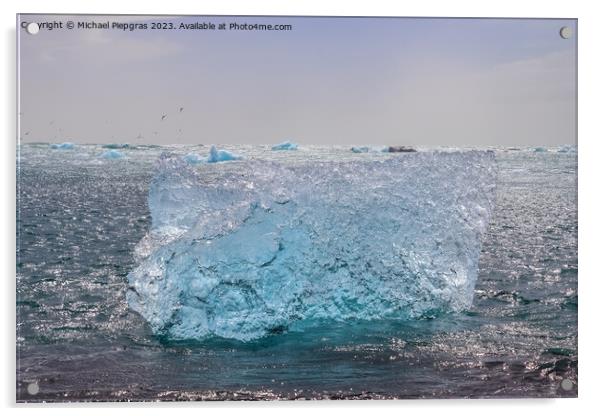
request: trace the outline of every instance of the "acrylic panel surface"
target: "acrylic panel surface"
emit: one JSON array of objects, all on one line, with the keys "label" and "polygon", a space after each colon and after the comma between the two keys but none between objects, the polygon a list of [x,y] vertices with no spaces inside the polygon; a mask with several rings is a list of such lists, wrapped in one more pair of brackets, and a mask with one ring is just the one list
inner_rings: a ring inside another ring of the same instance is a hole
[{"label": "acrylic panel surface", "polygon": [[[20,15],[18,21],[19,142],[17,158],[17,401],[358,399],[493,397],[574,397],[577,393],[577,151],[575,129],[576,21],[552,19],[445,19],[306,17]],[[36,35],[26,32],[30,22],[39,24]]]}]

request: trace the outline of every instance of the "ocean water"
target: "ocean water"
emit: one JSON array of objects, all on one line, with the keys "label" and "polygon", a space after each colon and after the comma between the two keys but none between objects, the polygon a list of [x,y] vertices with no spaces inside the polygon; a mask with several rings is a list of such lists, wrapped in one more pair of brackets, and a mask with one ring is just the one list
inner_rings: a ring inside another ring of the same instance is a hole
[{"label": "ocean water", "polygon": [[[577,395],[577,157],[576,152],[495,149],[498,170],[495,211],[483,242],[473,306],[465,312],[443,315],[432,319],[329,323],[301,332],[287,332],[247,342],[214,338],[206,341],[171,341],[154,336],[145,320],[127,307],[127,276],[137,265],[132,251],[151,226],[147,197],[157,158],[163,153],[208,155],[209,146],[140,146],[118,149],[125,156],[114,160],[100,157],[107,150],[95,145],[76,146],[72,149],[51,149],[48,144],[27,144],[19,147],[17,226],[17,401],[191,400],[348,399],[482,397],[573,397]],[[235,146],[226,149],[251,159],[268,157],[286,163],[307,160],[362,160],[405,156],[398,154],[369,153],[355,154],[344,148],[307,147],[294,151],[271,152],[269,147]]]}]

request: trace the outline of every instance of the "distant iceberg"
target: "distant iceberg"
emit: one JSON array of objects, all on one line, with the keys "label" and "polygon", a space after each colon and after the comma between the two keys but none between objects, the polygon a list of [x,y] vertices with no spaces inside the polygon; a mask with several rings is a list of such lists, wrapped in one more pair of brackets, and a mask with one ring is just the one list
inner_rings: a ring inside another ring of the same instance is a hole
[{"label": "distant iceberg", "polygon": [[74,144],[69,142],[64,142],[66,143],[56,144],[51,144],[50,147],[51,149],[64,150],[69,150],[74,149],[75,145]]},{"label": "distant iceberg", "polygon": [[298,148],[298,144],[288,141],[286,141],[279,144],[272,146],[272,150],[278,151],[281,150],[297,150]]},{"label": "distant iceberg", "polygon": [[359,146],[355,146],[350,149],[354,153],[372,153],[389,152],[389,148],[387,147],[377,147]]},{"label": "distant iceberg", "polygon": [[212,163],[228,161],[239,160],[243,158],[226,150],[219,150],[212,144],[210,151],[207,161],[208,163]]},{"label": "distant iceberg", "polygon": [[478,269],[481,240],[493,210],[495,195],[496,166],[494,152],[469,151],[465,152],[420,152],[384,160],[322,163],[310,161],[289,165],[266,161],[245,160],[232,169],[196,170],[179,157],[162,155],[150,186],[148,202],[152,219],[151,229],[135,249],[138,266],[128,274],[129,287],[126,296],[130,307],[146,319],[155,334],[176,340],[220,337],[247,341],[288,330],[301,330],[323,320],[350,322],[357,320],[411,319],[464,310],[471,306]]},{"label": "distant iceberg", "polygon": [[106,144],[102,146],[103,148],[112,149],[129,149],[131,146],[127,143],[120,144],[116,143],[112,143],[110,144]]},{"label": "distant iceberg", "polygon": [[108,159],[120,159],[124,157],[124,154],[114,149],[111,149],[101,154],[101,158]]},{"label": "distant iceberg", "polygon": [[183,160],[184,160],[188,163],[193,165],[196,164],[202,163],[206,160],[202,158],[197,154],[191,153],[187,154],[188,155],[183,156]]},{"label": "distant iceberg", "polygon": [[559,153],[572,153],[576,152],[576,147],[573,145],[562,145],[564,146],[560,146],[557,151]]},{"label": "distant iceberg", "polygon": [[370,150],[370,148],[366,146],[357,147],[355,146],[351,148],[351,151],[354,153],[368,153]]},{"label": "distant iceberg", "polygon": [[543,147],[536,147],[532,150],[535,152],[547,152],[548,150],[547,148]]}]

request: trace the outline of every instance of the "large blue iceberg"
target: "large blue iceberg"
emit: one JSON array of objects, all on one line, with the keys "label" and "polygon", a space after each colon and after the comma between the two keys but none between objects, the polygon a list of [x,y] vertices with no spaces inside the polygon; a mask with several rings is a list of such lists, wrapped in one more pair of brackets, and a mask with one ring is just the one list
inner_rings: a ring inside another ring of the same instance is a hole
[{"label": "large blue iceberg", "polygon": [[171,339],[203,339],[216,336],[246,341],[287,330],[299,330],[325,320],[337,321],[420,318],[467,309],[472,303],[482,237],[493,209],[495,189],[496,166],[493,152],[467,151],[414,153],[379,161],[309,162],[284,165],[273,162],[246,160],[234,166],[201,164],[193,168],[179,157],[162,156],[149,190],[149,205],[152,216],[152,228],[135,249],[139,266],[128,275],[129,285],[127,296],[130,307],[142,315],[156,334]]}]

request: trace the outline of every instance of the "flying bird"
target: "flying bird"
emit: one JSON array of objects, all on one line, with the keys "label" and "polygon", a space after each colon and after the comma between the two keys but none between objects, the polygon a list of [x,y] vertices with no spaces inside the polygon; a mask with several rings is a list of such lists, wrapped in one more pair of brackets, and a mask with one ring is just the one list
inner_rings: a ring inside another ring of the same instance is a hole
[{"label": "flying bird", "polygon": [[180,113],[183,111],[184,107],[180,107],[179,110]]},{"label": "flying bird", "polygon": [[161,120],[162,122],[165,118],[166,120],[167,115],[165,113],[164,115],[162,115]]}]

